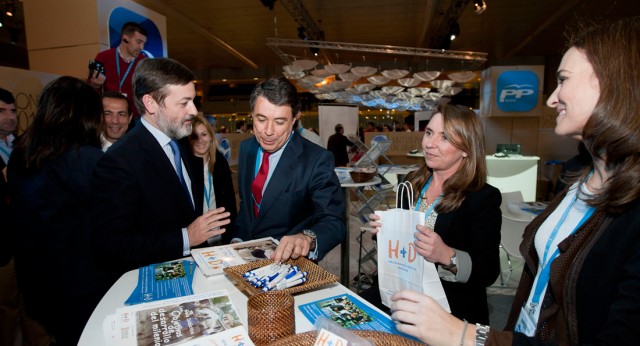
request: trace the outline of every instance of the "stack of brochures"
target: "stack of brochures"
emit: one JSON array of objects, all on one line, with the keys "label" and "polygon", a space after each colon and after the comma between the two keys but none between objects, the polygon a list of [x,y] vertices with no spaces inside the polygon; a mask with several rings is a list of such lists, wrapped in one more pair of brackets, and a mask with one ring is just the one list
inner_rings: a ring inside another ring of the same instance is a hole
[{"label": "stack of brochures", "polygon": [[401,335],[408,338],[416,339],[412,337],[400,332],[396,328],[396,323],[387,316],[370,307],[356,296],[349,294],[344,294],[304,304],[299,306],[300,310],[309,321],[314,324],[318,318],[322,316],[327,318],[344,328],[356,330],[372,330]]},{"label": "stack of brochures", "polygon": [[155,264],[139,268],[138,283],[136,287],[130,296],[125,302],[126,305],[130,305],[159,300],[174,298],[193,294],[192,286],[194,273],[196,265],[192,260],[178,260],[174,261]]},{"label": "stack of brochures", "polygon": [[262,260],[269,259],[271,254],[274,252],[278,245],[278,241],[270,237],[234,244],[226,245],[195,249],[191,250],[192,256],[203,274],[208,277],[223,274],[224,268]]},{"label": "stack of brochures", "polygon": [[118,308],[114,315],[109,315],[105,320],[103,326],[106,343],[110,345],[189,345],[193,346],[200,345],[253,345],[243,324],[226,290],[221,290],[206,293]]}]

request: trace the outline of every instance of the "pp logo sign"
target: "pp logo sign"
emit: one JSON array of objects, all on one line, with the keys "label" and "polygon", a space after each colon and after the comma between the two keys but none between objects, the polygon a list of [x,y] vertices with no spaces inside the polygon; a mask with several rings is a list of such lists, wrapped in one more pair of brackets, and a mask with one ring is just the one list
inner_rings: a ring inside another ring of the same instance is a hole
[{"label": "pp logo sign", "polygon": [[538,78],[536,74],[530,71],[506,71],[499,76],[497,82],[496,104],[501,111],[506,112],[527,112],[532,110],[536,107],[538,99]]}]

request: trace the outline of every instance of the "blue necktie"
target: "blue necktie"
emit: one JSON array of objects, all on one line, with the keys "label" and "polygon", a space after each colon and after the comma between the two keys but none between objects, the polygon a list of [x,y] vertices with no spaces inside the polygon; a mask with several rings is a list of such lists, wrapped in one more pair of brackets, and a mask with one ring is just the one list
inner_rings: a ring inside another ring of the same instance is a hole
[{"label": "blue necktie", "polygon": [[177,141],[173,138],[169,143],[169,144],[173,153],[173,157],[179,179],[187,195],[193,208],[193,202],[182,171],[182,167],[181,156]]}]

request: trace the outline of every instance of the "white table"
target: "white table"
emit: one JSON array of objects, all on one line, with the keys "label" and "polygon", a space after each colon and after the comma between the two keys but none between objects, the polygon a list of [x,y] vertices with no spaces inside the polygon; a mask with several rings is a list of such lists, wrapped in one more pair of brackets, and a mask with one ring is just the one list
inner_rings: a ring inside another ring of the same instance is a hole
[{"label": "white table", "polygon": [[496,157],[492,155],[486,155],[487,169],[487,182],[498,189],[503,192],[521,191],[524,201],[536,201],[536,191],[539,157],[535,156],[530,156],[510,155],[507,157]]},{"label": "white table", "polygon": [[[126,273],[112,286],[102,299],[92,314],[83,331],[78,345],[95,346],[106,345],[103,333],[103,321],[107,315],[114,314],[117,308],[124,306],[124,302],[133,291],[137,284],[138,270],[134,270]],[[225,289],[229,292],[230,297],[242,320],[245,328],[248,328],[247,319],[247,305],[248,297],[239,290],[223,275],[208,278],[203,275],[198,267],[194,273],[193,290],[195,294]],[[294,295],[295,301],[295,311],[296,333],[300,333],[313,330],[313,326],[297,307],[320,299],[345,294],[357,295],[346,287],[337,283],[336,283],[308,292]],[[383,312],[367,302],[361,299],[367,305],[386,316]]]}]

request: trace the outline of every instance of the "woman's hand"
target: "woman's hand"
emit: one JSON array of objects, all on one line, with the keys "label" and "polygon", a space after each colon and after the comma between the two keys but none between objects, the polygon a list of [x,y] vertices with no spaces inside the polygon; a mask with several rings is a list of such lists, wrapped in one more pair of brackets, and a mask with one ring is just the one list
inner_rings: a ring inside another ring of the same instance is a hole
[{"label": "woman's hand", "polygon": [[370,221],[369,221],[368,225],[372,228],[371,233],[375,235],[376,234],[379,232],[380,227],[382,227],[382,223],[380,221],[379,223],[380,217],[381,216],[374,214],[369,214],[368,216]]},{"label": "woman's hand", "polygon": [[418,253],[431,263],[449,264],[450,260],[454,253],[454,250],[444,243],[441,237],[433,230],[422,225],[416,225],[418,232],[415,233],[415,243]]},{"label": "woman's hand", "polygon": [[[399,331],[415,337],[432,346],[449,345],[459,345],[461,340],[464,327],[464,323],[446,311],[432,298],[423,294],[407,290],[396,292],[391,298],[392,303],[390,308],[393,312],[391,317],[399,323],[395,325]],[[469,325],[464,336],[469,337],[474,334],[474,326]]]}]

